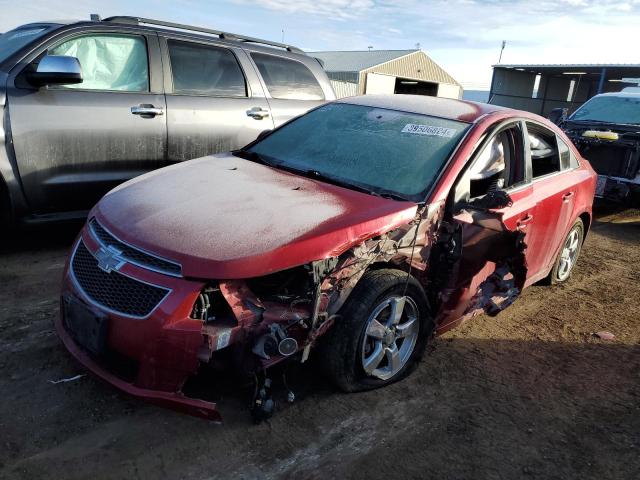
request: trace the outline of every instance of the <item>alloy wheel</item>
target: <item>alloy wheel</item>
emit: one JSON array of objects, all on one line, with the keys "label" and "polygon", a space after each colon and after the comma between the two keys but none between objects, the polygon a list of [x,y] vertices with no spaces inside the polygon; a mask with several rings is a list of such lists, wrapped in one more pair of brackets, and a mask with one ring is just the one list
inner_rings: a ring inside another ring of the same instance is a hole
[{"label": "alloy wheel", "polygon": [[387,298],[377,305],[367,319],[361,353],[362,366],[366,374],[382,380],[388,380],[400,372],[410,358],[418,339],[419,331],[418,307],[411,297],[395,295]]}]

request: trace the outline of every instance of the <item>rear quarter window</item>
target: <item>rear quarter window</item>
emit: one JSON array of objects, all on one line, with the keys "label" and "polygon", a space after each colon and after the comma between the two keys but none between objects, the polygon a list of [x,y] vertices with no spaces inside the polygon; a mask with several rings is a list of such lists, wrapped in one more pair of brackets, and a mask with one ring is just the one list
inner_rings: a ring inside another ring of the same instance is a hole
[{"label": "rear quarter window", "polygon": [[278,56],[256,53],[251,53],[252,58],[256,64],[270,94],[272,98],[280,99],[299,100],[324,100],[324,94],[317,80],[313,74],[303,63],[293,60],[286,59]]},{"label": "rear quarter window", "polygon": [[229,50],[224,48],[187,42],[168,40],[168,46],[173,82],[173,93],[185,95],[221,96],[230,97],[247,97],[247,90],[244,75],[234,54]]}]

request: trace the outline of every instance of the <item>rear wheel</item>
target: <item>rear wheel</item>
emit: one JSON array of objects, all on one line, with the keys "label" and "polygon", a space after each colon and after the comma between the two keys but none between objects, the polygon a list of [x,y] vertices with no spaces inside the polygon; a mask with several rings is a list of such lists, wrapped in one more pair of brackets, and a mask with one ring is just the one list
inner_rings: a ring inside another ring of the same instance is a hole
[{"label": "rear wheel", "polygon": [[338,387],[347,392],[367,390],[387,385],[407,376],[424,352],[426,341],[433,330],[433,323],[429,313],[427,299],[423,289],[414,277],[410,277],[404,296],[407,273],[397,270],[385,269],[367,272],[358,284],[341,310],[335,325],[325,338],[321,360],[329,376]]},{"label": "rear wheel", "polygon": [[568,234],[562,246],[550,275],[550,282],[553,284],[558,284],[566,282],[570,277],[578,258],[584,238],[584,225],[581,219],[577,219]]}]

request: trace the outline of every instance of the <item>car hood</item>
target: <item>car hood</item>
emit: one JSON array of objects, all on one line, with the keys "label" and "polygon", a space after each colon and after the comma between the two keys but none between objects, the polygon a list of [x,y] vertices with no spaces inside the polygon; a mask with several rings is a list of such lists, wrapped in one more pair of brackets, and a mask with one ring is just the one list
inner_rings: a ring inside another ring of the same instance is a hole
[{"label": "car hood", "polygon": [[418,206],[414,203],[381,198],[279,170],[227,154],[192,160],[151,172],[124,183],[107,194],[91,212],[102,224],[123,241],[181,264],[184,277],[226,279],[255,277],[343,253],[353,245],[406,223],[414,218]]}]

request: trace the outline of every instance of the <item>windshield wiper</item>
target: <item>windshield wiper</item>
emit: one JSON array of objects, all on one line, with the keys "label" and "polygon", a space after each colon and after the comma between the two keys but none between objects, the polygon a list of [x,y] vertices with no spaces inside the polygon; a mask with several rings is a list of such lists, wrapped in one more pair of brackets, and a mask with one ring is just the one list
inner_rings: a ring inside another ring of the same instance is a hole
[{"label": "windshield wiper", "polygon": [[375,190],[351,183],[345,182],[342,180],[322,173],[316,170],[307,170],[305,173],[310,177],[325,181],[339,186],[343,186],[354,190],[383,198],[391,199],[401,201],[409,201],[408,199],[394,192],[386,190]]},{"label": "windshield wiper", "polygon": [[375,196],[380,196],[378,197],[384,198],[391,199],[399,201],[411,201],[409,200],[403,196],[391,191],[385,190],[381,190],[383,191],[371,191],[370,193]]},{"label": "windshield wiper", "polygon": [[274,163],[269,161],[263,156],[254,151],[241,149],[231,152],[232,154],[241,158],[263,164],[263,165],[274,166]]}]

